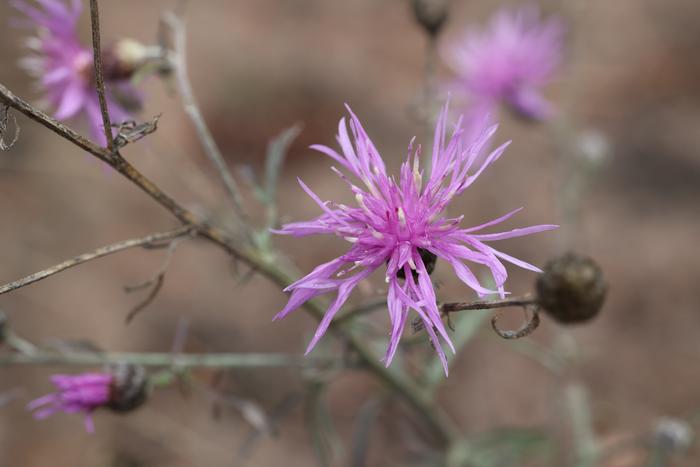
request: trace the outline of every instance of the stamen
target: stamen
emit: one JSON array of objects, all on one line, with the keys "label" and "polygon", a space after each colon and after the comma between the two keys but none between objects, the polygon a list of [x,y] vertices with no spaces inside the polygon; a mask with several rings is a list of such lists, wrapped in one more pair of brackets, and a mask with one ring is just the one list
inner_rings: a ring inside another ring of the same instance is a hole
[{"label": "stamen", "polygon": [[406,219],[405,214],[401,206],[397,208],[397,213],[400,223],[404,226],[406,226]]},{"label": "stamen", "polygon": [[413,171],[414,182],[416,186],[417,191],[420,192],[422,187],[422,177],[419,171],[419,162],[418,157],[414,158]]},{"label": "stamen", "polygon": [[413,259],[414,258],[409,258],[408,261],[407,261],[411,269],[416,270],[417,268],[415,263]]}]

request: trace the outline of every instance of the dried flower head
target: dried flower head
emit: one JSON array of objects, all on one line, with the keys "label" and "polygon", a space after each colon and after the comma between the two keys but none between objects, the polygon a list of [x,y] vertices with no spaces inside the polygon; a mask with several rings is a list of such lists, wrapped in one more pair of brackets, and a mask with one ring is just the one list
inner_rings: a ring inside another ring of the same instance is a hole
[{"label": "dried flower head", "polygon": [[136,409],[144,403],[147,397],[147,379],[145,370],[141,366],[126,364],[112,365],[103,372],[85,373],[74,375],[53,375],[50,380],[56,388],[56,392],[44,396],[33,401],[28,404],[28,409],[34,412],[34,417],[38,419],[44,419],[57,412],[74,413],[81,413],[85,415],[85,428],[90,433],[94,432],[92,413],[97,409],[101,407],[107,408],[115,412],[126,412]]},{"label": "dried flower head", "polygon": [[[87,120],[93,137],[102,144],[106,144],[98,98],[94,82],[93,57],[92,49],[82,45],[78,36],[77,27],[82,11],[82,0],[36,0],[36,6],[28,0],[12,0],[12,5],[26,16],[27,20],[19,24],[37,29],[37,35],[28,39],[27,44],[34,54],[23,59],[20,63],[36,78],[50,105],[55,109],[53,114],[56,119],[63,121],[81,116]],[[123,76],[106,77],[106,84],[108,108],[113,121],[117,122],[132,119],[129,106],[141,106],[141,96],[135,87]]]},{"label": "dried flower head", "polygon": [[539,303],[549,316],[564,324],[571,324],[589,321],[599,314],[606,297],[608,286],[600,267],[592,258],[573,252],[569,252],[547,262],[544,268],[544,273],[537,278],[536,285]]},{"label": "dried flower head", "polygon": [[479,32],[469,29],[462,37],[447,44],[443,49],[444,61],[457,75],[448,85],[449,90],[456,96],[464,97],[469,103],[482,110],[503,102],[524,117],[540,120],[548,118],[553,112],[552,106],[541,94],[541,88],[550,82],[561,60],[564,28],[562,22],[557,17],[540,22],[538,9],[533,6],[513,10],[503,9],[494,16],[485,31]]},{"label": "dried flower head", "polygon": [[429,275],[437,257],[449,263],[458,277],[481,296],[496,292],[481,285],[465,261],[483,265],[490,269],[499,293],[504,296],[507,273],[502,260],[539,273],[539,268],[492,248],[487,242],[522,236],[557,228],[553,225],[540,225],[491,234],[478,233],[483,229],[501,223],[521,210],[517,209],[499,218],[475,227],[460,228],[462,217],[449,218],[444,213],[451,200],[471,185],[483,171],[500,157],[508,143],[501,146],[484,158],[478,155],[497,129],[495,125],[483,130],[475,140],[467,138],[460,119],[447,140],[447,104],[440,115],[436,125],[430,175],[426,177],[419,165],[420,147],[414,154],[411,141],[406,161],[402,164],[398,179],[388,176],[382,158],[357,118],[348,107],[352,137],[348,132],[345,119],[340,119],[338,139],[342,154],[326,146],[316,145],[311,147],[330,157],[362,183],[357,185],[334,167],[334,172],[349,185],[357,201],[357,207],[323,201],[300,180],[301,187],[322,208],[323,214],[314,220],[287,224],[275,233],[299,236],[318,234],[335,234],[352,245],[347,253],[316,268],[309,274],[286,288],[291,294],[288,303],[275,319],[282,318],[315,296],[335,291],[337,296],[328,309],[307,349],[307,353],[313,349],[356,285],[380,267],[386,267],[387,303],[392,326],[390,341],[384,360],[389,365],[395,353],[410,310],[414,310],[425,324],[425,328],[447,372],[447,363],[438,335],[454,350],[437,306],[435,292]]}]

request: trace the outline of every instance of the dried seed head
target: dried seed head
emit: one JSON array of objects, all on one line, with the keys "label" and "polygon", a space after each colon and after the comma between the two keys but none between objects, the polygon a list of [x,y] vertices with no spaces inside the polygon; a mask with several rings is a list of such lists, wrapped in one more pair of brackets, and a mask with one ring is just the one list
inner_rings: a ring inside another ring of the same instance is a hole
[{"label": "dried seed head", "polygon": [[145,369],[142,366],[122,363],[107,367],[107,371],[112,374],[113,378],[110,390],[110,399],[106,407],[115,412],[126,412],[134,410],[143,404],[147,398],[147,384],[148,380]]},{"label": "dried seed head", "polygon": [[416,20],[425,30],[431,36],[436,37],[448,18],[448,0],[412,0],[411,4]]},{"label": "dried seed head", "polygon": [[575,253],[569,252],[548,262],[545,266],[544,271],[537,279],[536,286],[539,303],[548,314],[561,323],[570,324],[588,321],[597,315],[603,304],[608,287],[600,268],[592,259]]}]

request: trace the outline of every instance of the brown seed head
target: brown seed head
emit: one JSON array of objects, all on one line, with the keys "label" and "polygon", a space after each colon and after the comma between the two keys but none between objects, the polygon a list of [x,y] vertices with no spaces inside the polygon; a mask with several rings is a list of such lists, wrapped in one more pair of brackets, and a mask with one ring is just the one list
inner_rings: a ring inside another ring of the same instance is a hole
[{"label": "brown seed head", "polygon": [[141,406],[147,400],[147,384],[148,380],[145,369],[142,366],[122,363],[110,366],[107,370],[113,375],[113,380],[111,388],[110,400],[106,407],[115,412],[129,412]]},{"label": "brown seed head", "polygon": [[536,283],[536,287],[539,303],[548,315],[562,323],[569,324],[584,322],[594,318],[599,312],[603,304],[608,288],[601,269],[591,258],[576,253],[570,252],[551,260],[545,265],[544,273],[539,276]]}]

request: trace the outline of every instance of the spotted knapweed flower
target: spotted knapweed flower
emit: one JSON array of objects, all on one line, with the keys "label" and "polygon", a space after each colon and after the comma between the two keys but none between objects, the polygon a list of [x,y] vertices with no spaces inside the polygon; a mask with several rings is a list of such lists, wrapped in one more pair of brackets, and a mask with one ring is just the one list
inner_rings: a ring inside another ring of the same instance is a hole
[{"label": "spotted knapweed flower", "polygon": [[539,120],[549,118],[554,112],[553,106],[541,95],[541,88],[550,82],[559,65],[562,56],[564,29],[561,19],[555,18],[540,22],[539,11],[533,6],[513,10],[503,9],[492,18],[486,30],[479,32],[469,29],[460,38],[446,44],[442,49],[443,60],[454,72],[456,77],[446,85],[452,95],[461,97],[481,112],[502,102],[524,117]]},{"label": "spotted knapweed flower", "polygon": [[91,413],[98,408],[109,404],[113,377],[111,373],[85,373],[77,375],[52,375],[51,380],[57,391],[39,398],[29,403],[27,408],[34,412],[35,419],[44,419],[57,412],[74,413],[83,413],[85,417],[85,427],[88,432],[94,432],[94,426]]},{"label": "spotted knapweed flower", "polygon": [[[37,28],[37,35],[27,40],[27,44],[34,53],[20,62],[31,74],[35,76],[49,103],[54,109],[53,116],[58,120],[64,121],[80,116],[87,120],[92,136],[104,145],[105,141],[104,130],[94,78],[92,49],[83,45],[78,36],[77,25],[83,9],[82,0],[36,0],[36,6],[27,0],[12,0],[12,5],[26,16],[27,20],[17,24]],[[106,70],[106,96],[110,115],[113,122],[118,123],[131,119],[131,113],[125,104],[133,108],[141,105],[141,97],[137,89],[123,76],[110,77]]]},{"label": "spotted knapweed flower", "polygon": [[141,406],[147,400],[148,386],[148,379],[145,369],[141,366],[124,363],[119,363],[107,367],[104,371],[85,373],[74,375],[53,375],[50,380],[56,388],[56,392],[41,397],[29,403],[27,408],[34,412],[35,419],[44,419],[58,412],[73,413],[81,413],[85,415],[85,428],[90,433],[94,432],[92,413],[97,409],[103,407],[119,413],[129,412]]},{"label": "spotted knapweed flower", "polygon": [[447,373],[447,364],[439,336],[455,351],[442,321],[430,275],[438,257],[449,263],[459,279],[481,296],[495,292],[481,285],[465,260],[489,268],[499,293],[503,296],[507,273],[502,260],[533,271],[541,272],[539,268],[492,248],[486,243],[553,229],[555,225],[540,225],[496,233],[477,233],[482,230],[507,220],[521,209],[515,210],[499,218],[471,228],[460,228],[462,217],[447,217],[445,211],[452,199],[471,185],[484,170],[499,158],[509,143],[504,144],[485,157],[480,157],[481,151],[496,131],[496,125],[483,129],[477,138],[468,138],[460,118],[447,141],[447,104],[439,117],[435,131],[430,173],[426,176],[419,166],[420,147],[414,154],[411,140],[406,161],[402,164],[398,179],[388,176],[382,158],[357,118],[348,107],[352,137],[348,133],[345,119],[340,119],[338,139],[342,154],[326,146],[316,145],[311,147],[329,156],[361,182],[364,187],[355,183],[334,167],[334,171],[349,185],[357,200],[357,207],[323,201],[300,179],[301,188],[322,208],[323,214],[314,220],[287,224],[275,233],[297,236],[317,234],[334,234],[352,244],[347,253],[317,267],[310,273],[286,288],[291,295],[287,304],[274,318],[282,318],[312,298],[330,292],[337,292],[307,348],[308,354],[325,333],[334,317],[358,283],[381,267],[386,267],[387,303],[391,324],[390,339],[384,360],[387,366],[391,363],[411,309],[418,314]]}]

